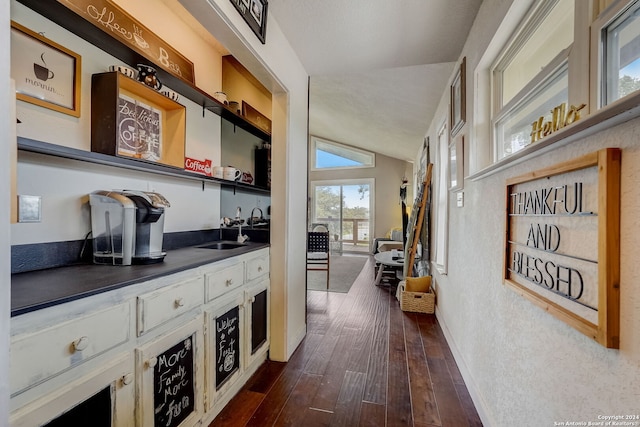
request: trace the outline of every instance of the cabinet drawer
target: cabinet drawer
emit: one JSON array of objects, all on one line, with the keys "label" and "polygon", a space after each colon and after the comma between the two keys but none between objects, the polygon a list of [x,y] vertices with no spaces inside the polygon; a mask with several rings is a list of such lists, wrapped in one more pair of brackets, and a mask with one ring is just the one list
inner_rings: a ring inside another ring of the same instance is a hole
[{"label": "cabinet drawer", "polygon": [[81,363],[124,343],[129,339],[130,313],[130,305],[126,303],[96,313],[74,319],[28,335],[18,336],[13,339],[11,345],[11,360],[10,379],[11,394],[15,395],[28,387],[36,385]]},{"label": "cabinet drawer", "polygon": [[184,313],[201,306],[203,302],[203,281],[202,277],[198,277],[191,280],[167,287],[137,297],[137,334],[140,336],[152,329]]},{"label": "cabinet drawer", "polygon": [[253,258],[247,261],[247,282],[254,280],[263,276],[268,275],[269,271],[269,255]]},{"label": "cabinet drawer", "polygon": [[237,264],[224,268],[210,272],[205,274],[205,294],[206,302],[209,302],[221,295],[227,292],[238,288],[242,286],[244,282],[243,267],[243,263],[237,263]]}]

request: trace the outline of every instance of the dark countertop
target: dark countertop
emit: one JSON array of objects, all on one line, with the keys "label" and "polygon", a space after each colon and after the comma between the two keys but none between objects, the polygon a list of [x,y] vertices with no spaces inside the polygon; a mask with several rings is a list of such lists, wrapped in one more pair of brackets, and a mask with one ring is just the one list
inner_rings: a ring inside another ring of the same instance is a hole
[{"label": "dark countertop", "polygon": [[268,243],[247,242],[246,246],[225,250],[219,250],[191,247],[170,250],[162,263],[146,265],[119,266],[86,264],[55,268],[16,274],[12,275],[11,288],[11,313],[12,317],[97,294],[165,276],[257,250],[266,247],[270,247]]}]

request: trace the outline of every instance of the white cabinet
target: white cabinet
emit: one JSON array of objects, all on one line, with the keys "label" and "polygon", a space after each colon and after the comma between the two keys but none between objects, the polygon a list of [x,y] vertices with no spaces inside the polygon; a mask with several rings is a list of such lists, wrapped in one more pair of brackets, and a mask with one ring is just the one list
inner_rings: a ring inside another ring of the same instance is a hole
[{"label": "white cabinet", "polygon": [[247,321],[246,334],[246,340],[245,363],[247,367],[252,366],[254,362],[264,360],[269,347],[270,340],[269,329],[270,325],[269,317],[270,291],[269,280],[265,279],[257,284],[252,286],[245,291],[245,304]]},{"label": "white cabinet", "polygon": [[33,332],[12,337],[11,343],[10,368],[10,378],[11,396],[15,395],[30,387],[36,386],[54,376],[72,368],[113,348],[129,340],[130,305],[125,303],[83,316]]},{"label": "white cabinet", "polygon": [[203,412],[204,380],[203,327],[201,317],[198,317],[168,334],[164,335],[136,350],[136,385],[138,398],[137,423],[138,427],[167,426],[192,426],[200,420]]},{"label": "white cabinet", "polygon": [[219,266],[215,265],[205,271],[205,300],[207,303],[212,301],[216,298],[228,292],[238,289],[244,285],[244,273],[243,268],[244,262],[239,260],[234,260],[223,263]]},{"label": "white cabinet", "polygon": [[133,419],[135,396],[133,358],[129,353],[114,358],[107,364],[76,380],[62,385],[53,392],[46,394],[42,397],[12,413],[10,419],[10,426],[15,427],[22,427],[41,426],[53,420],[59,425],[83,425],[76,419],[68,419],[73,413],[68,408],[78,408],[87,404],[91,405],[91,424],[84,424],[94,427],[103,425],[117,427],[134,427],[134,417]]},{"label": "white cabinet", "polygon": [[[11,427],[42,426],[53,420],[60,425],[90,425],[94,427],[183,427],[209,424],[267,357],[269,346],[269,249],[265,248],[207,265],[22,315],[12,319],[10,386]],[[89,413],[90,421],[66,418]]]},{"label": "white cabinet", "polygon": [[242,375],[245,370],[243,356],[246,352],[245,337],[245,324],[246,320],[244,307],[245,303],[244,292],[236,291],[219,298],[205,313],[207,352],[206,364],[207,370],[207,398],[209,411],[227,393],[232,390],[235,384]]},{"label": "white cabinet", "polygon": [[170,320],[201,306],[203,302],[203,278],[200,276],[190,280],[150,292],[137,297],[137,334],[140,336],[152,329]]}]

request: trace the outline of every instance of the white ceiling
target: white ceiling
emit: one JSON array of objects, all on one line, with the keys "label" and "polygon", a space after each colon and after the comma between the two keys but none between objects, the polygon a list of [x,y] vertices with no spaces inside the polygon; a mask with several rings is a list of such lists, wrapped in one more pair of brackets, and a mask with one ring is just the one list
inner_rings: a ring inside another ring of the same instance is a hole
[{"label": "white ceiling", "polygon": [[445,90],[482,0],[269,0],[269,12],[279,25],[310,76],[310,103],[309,120],[310,134],[330,140],[371,150],[391,157],[413,161],[423,140],[441,97]]}]

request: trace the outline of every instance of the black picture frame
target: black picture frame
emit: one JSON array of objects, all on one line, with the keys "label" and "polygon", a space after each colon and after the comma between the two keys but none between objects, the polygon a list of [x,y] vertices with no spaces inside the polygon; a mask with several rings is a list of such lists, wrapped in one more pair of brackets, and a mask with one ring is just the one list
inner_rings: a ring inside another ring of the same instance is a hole
[{"label": "black picture frame", "polygon": [[463,127],[466,121],[466,57],[464,57],[461,62],[450,87],[450,133],[451,137],[455,136],[459,130]]},{"label": "black picture frame", "polygon": [[268,0],[230,0],[238,12],[256,35],[263,45],[266,43],[266,28],[267,20]]}]

